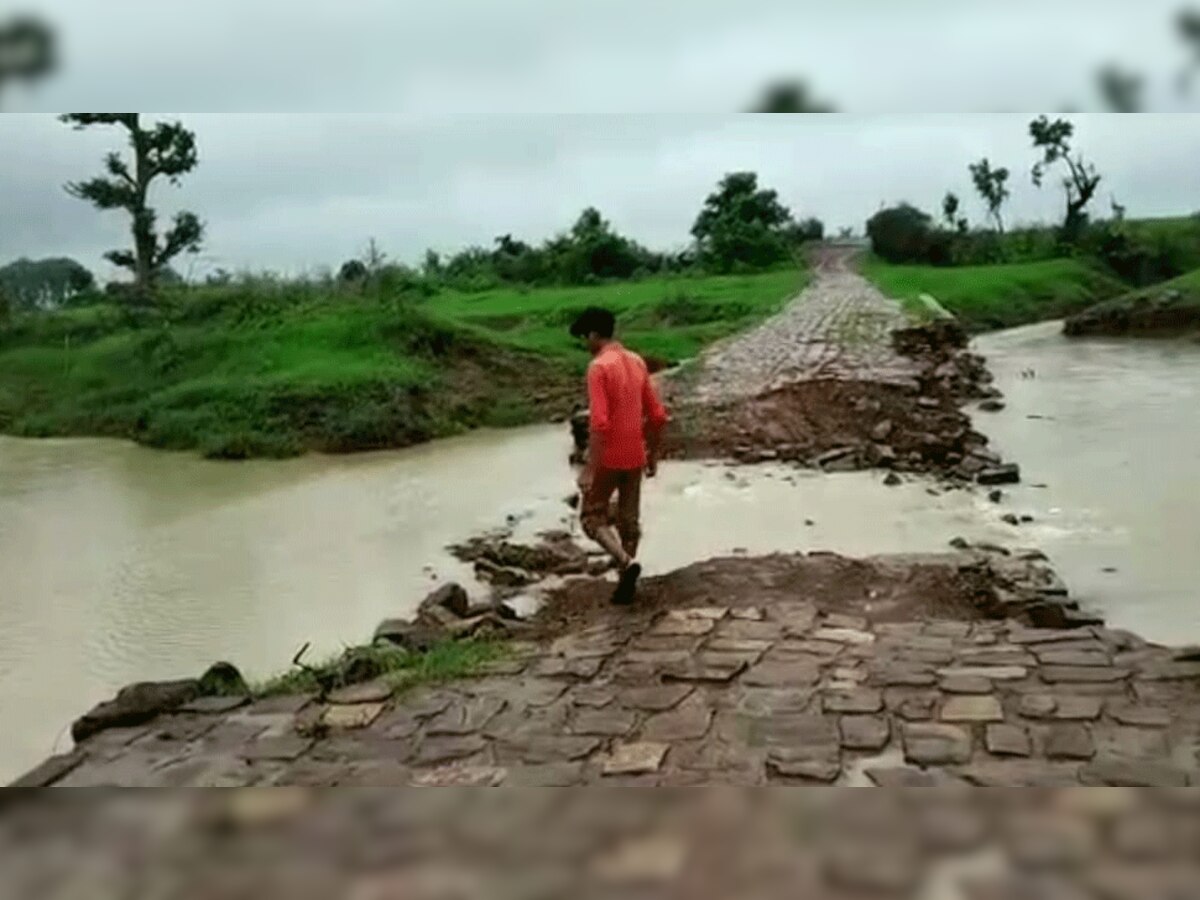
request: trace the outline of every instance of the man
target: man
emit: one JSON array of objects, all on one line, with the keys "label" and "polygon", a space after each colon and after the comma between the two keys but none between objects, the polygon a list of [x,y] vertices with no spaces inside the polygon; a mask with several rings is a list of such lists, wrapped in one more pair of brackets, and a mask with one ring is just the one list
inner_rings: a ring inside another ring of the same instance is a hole
[{"label": "man", "polygon": [[[640,538],[640,493],[642,478],[656,475],[661,432],[669,418],[654,388],[644,360],[614,340],[615,317],[610,311],[594,307],[586,309],[570,327],[571,336],[585,341],[594,358],[588,367],[587,382],[589,401],[589,440],[587,458],[579,478],[582,523],[585,533],[606,550],[618,565],[620,576],[612,601],[618,604],[632,603],[642,568],[636,560]],[[617,496],[617,528],[609,524],[609,504],[614,492]]]}]

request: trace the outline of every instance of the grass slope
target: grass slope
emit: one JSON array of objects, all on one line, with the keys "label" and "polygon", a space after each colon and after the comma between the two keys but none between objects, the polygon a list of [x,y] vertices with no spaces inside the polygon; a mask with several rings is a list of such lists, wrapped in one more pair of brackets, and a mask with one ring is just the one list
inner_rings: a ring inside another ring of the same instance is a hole
[{"label": "grass slope", "polygon": [[1102,334],[1175,334],[1200,330],[1200,268],[1177,278],[1151,287],[1126,293],[1098,304],[1067,320],[1065,331],[1071,335]]},{"label": "grass slope", "polygon": [[939,267],[890,264],[873,257],[863,264],[863,274],[886,294],[902,301],[915,301],[920,294],[929,294],[973,330],[1004,328],[1069,315],[1124,291],[1122,283],[1080,260],[1059,259],[1028,263],[963,267]]},{"label": "grass slope", "polygon": [[314,285],[261,282],[225,287],[188,288],[169,295],[154,322],[131,322],[121,310],[105,305],[26,316],[0,329],[0,430],[27,436],[102,435],[128,437],[156,447],[197,450],[214,457],[284,456],[315,449],[332,452],[402,446],[476,427],[516,425],[567,413],[579,393],[586,357],[566,336],[567,323],[586,305],[607,305],[619,313],[625,339],[634,349],[672,361],[693,355],[701,346],[776,310],[800,285],[802,274],[794,271],[750,276],[664,279],[575,289],[499,290],[475,295],[448,293],[427,298],[348,295]]}]

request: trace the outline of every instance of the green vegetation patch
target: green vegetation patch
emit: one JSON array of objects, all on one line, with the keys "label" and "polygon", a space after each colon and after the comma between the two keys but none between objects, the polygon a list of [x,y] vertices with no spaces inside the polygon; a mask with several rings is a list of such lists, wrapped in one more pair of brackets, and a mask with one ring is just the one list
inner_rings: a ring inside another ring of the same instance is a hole
[{"label": "green vegetation patch", "polygon": [[1122,283],[1081,260],[1068,258],[1016,264],[956,267],[893,265],[873,257],[864,264],[863,273],[884,293],[900,300],[907,310],[918,309],[917,297],[928,293],[972,330],[997,329],[1067,316],[1124,291]]}]

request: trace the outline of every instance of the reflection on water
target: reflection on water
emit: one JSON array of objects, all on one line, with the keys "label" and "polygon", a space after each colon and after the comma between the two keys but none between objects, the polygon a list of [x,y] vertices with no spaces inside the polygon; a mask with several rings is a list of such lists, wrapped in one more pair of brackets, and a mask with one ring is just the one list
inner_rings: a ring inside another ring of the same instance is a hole
[{"label": "reflection on water", "polygon": [[1011,531],[1048,552],[1077,597],[1103,612],[1110,623],[1164,643],[1200,641],[1200,394],[1200,345],[1184,341],[1098,339],[1066,340],[1055,322],[987,336],[978,340],[1009,406],[998,414],[978,413],[979,427],[1005,455],[1021,462],[1025,483],[1011,491],[1004,509],[1034,514],[1036,523]]},{"label": "reflection on water", "polygon": [[[216,658],[230,659],[253,678],[284,668],[297,646],[310,639],[319,653],[366,638],[381,618],[409,613],[438,577],[470,581],[468,571],[445,554],[445,545],[518,516],[518,538],[562,523],[573,476],[566,463],[568,436],[560,426],[475,435],[399,452],[236,464],[211,462],[110,441],[28,441],[0,438],[0,708],[6,731],[0,746],[0,781],[12,777],[66,741],[65,727],[73,717],[131,680],[195,675]],[[721,465],[669,464],[646,489],[644,562],[653,574],[721,553],[830,549],[851,554],[942,550],[953,535],[1045,547],[1078,595],[1103,609],[1112,622],[1168,643],[1200,639],[1200,512],[1196,509],[1200,473],[1200,346],[1165,343],[1065,342],[1051,325],[986,337],[979,342],[1009,400],[1007,411],[978,419],[1007,457],[1021,461],[1027,479],[997,508],[979,491],[931,492],[927,481],[886,488],[877,472],[824,476],[772,466],[731,470]],[[1004,511],[1031,512],[1037,521],[1015,529],[998,519]]]}]

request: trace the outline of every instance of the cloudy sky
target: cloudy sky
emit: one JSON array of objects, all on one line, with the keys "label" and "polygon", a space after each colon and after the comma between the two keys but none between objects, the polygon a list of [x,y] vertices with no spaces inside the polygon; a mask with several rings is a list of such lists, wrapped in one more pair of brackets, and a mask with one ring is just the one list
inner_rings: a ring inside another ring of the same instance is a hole
[{"label": "cloudy sky", "polygon": [[[973,220],[984,212],[972,192],[966,165],[984,155],[1014,171],[1009,221],[1050,220],[1060,215],[1061,194],[1055,181],[1039,192],[1029,181],[1028,115],[757,116],[753,115],[493,115],[489,116],[181,114],[198,136],[201,164],[179,187],[158,186],[154,199],[165,213],[182,206],[195,210],[209,225],[205,252],[180,266],[196,276],[214,267],[309,272],[359,254],[371,236],[395,259],[417,261],[426,247],[449,250],[509,233],[533,242],[567,226],[585,205],[596,205],[622,231],[656,248],[682,247],[704,196],[727,170],[752,169],[800,216],[816,215],[832,227],[861,224],[882,203],[906,199],[935,211],[947,188],[960,193]],[[105,150],[121,146],[117,130],[73,131],[45,113],[0,115],[0,262],[21,256],[70,255],[108,276],[101,252],[127,243],[127,221],[120,212],[101,213],[64,193],[63,182],[96,173]],[[1200,208],[1200,115],[1095,115],[1075,115],[1079,145],[1104,175],[1097,209],[1106,212],[1114,195],[1135,216],[1187,214]]]}]

